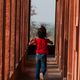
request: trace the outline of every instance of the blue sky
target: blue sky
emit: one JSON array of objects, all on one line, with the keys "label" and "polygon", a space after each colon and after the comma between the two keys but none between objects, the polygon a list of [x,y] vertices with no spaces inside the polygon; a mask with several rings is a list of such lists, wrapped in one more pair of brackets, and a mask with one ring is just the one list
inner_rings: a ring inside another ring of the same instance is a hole
[{"label": "blue sky", "polygon": [[31,19],[32,21],[41,22],[51,23],[55,24],[55,1],[57,0],[30,0],[32,1],[31,4],[32,5],[36,7],[36,11],[37,15],[31,16]]}]

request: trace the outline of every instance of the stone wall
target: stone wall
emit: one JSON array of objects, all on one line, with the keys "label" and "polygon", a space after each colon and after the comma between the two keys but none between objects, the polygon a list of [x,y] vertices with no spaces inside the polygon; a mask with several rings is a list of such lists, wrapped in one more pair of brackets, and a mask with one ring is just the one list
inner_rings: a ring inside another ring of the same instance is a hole
[{"label": "stone wall", "polygon": [[[28,22],[29,18],[29,0],[0,0],[0,80],[9,80],[11,78],[12,74],[14,74],[15,71],[18,66],[18,65],[25,53],[27,47],[28,37],[28,26],[29,20]],[[24,65],[23,63],[22,68]]]}]

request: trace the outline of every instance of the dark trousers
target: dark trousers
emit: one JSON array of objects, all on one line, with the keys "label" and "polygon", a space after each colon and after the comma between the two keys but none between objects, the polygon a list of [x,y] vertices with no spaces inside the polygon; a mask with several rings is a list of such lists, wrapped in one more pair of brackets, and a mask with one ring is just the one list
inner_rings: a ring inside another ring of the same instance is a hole
[{"label": "dark trousers", "polygon": [[39,74],[40,76],[40,70],[41,68],[41,72],[44,74],[42,75],[45,75],[46,69],[47,56],[43,54],[36,54],[36,80],[40,80]]}]

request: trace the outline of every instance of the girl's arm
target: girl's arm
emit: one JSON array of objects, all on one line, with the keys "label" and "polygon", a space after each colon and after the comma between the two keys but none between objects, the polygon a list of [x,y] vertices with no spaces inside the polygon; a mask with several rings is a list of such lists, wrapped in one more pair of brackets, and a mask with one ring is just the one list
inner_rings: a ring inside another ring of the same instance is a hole
[{"label": "girl's arm", "polygon": [[36,45],[36,39],[32,39],[29,43],[29,45]]},{"label": "girl's arm", "polygon": [[49,44],[53,44],[53,42],[51,40],[47,39],[47,41]]}]

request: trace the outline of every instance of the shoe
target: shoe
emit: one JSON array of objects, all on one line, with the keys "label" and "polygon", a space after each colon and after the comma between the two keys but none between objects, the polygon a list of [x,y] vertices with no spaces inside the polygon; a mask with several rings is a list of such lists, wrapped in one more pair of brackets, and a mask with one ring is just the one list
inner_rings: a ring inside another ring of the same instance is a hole
[{"label": "shoe", "polygon": [[46,77],[46,73],[44,76],[43,73],[40,73],[40,80],[47,80]]},{"label": "shoe", "polygon": [[40,80],[44,80],[44,78],[43,73],[40,73]]}]

